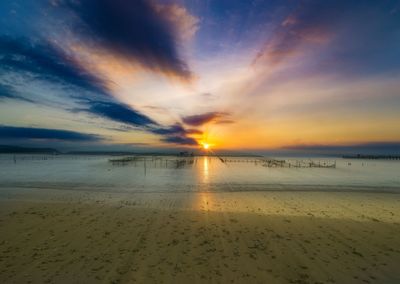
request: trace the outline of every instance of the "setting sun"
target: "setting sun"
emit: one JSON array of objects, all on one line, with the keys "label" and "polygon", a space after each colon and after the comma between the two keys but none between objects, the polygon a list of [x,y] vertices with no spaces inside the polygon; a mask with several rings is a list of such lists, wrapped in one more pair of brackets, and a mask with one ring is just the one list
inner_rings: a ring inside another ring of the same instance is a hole
[{"label": "setting sun", "polygon": [[207,150],[210,148],[210,145],[206,143],[203,143],[203,147],[206,151]]}]

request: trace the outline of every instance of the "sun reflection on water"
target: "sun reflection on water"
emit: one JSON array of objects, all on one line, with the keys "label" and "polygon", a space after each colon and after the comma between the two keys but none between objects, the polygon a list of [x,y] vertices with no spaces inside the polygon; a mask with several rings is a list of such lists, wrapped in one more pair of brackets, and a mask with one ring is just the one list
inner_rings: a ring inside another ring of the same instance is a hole
[{"label": "sun reflection on water", "polygon": [[203,157],[203,181],[204,183],[208,183],[209,179],[209,164],[208,157]]},{"label": "sun reflection on water", "polygon": [[212,205],[211,200],[212,202],[212,196],[213,195],[208,192],[209,188],[209,180],[210,176],[211,162],[208,157],[201,157],[202,161],[200,161],[198,169],[199,177],[202,184],[200,191],[195,195],[194,200],[194,208],[201,211],[209,211]]}]

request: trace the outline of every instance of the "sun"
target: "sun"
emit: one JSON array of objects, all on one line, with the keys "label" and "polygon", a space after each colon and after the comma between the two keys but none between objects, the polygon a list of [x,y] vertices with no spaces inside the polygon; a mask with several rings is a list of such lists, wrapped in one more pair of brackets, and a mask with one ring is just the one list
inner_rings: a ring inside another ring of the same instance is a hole
[{"label": "sun", "polygon": [[211,151],[211,148],[215,145],[208,142],[206,142],[203,140],[204,141],[199,141],[199,144],[202,149],[206,151]]}]

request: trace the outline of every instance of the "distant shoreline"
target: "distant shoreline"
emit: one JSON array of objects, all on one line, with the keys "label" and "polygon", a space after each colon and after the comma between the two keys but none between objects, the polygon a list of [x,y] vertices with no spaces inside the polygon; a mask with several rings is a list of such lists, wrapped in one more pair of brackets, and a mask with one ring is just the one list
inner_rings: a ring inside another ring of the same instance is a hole
[{"label": "distant shoreline", "polygon": [[358,154],[356,155],[344,155],[343,158],[346,159],[360,159],[385,160],[400,160],[400,155],[364,155]]},{"label": "distant shoreline", "polygon": [[372,160],[400,160],[400,154],[396,153],[382,154],[368,154],[350,153],[352,154],[336,153],[317,154],[315,153],[282,153],[278,151],[276,153],[272,152],[268,154],[259,154],[239,152],[221,151],[216,154],[212,154],[195,149],[191,150],[178,150],[174,151],[170,150],[166,151],[143,151],[145,152],[129,151],[62,151],[54,148],[42,147],[29,147],[6,145],[0,145],[0,155],[19,155],[23,154],[30,155],[45,155],[56,156],[60,155],[105,156],[179,156],[183,157],[188,156],[198,157],[207,156],[232,157],[285,157],[308,158],[312,157],[325,158],[361,159]]}]

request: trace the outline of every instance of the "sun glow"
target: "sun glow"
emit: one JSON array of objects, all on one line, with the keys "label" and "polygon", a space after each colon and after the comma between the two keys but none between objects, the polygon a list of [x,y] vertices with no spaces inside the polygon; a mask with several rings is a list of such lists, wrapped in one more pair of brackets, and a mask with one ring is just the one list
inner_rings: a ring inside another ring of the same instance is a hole
[{"label": "sun glow", "polygon": [[210,145],[207,143],[203,143],[203,147],[206,151],[207,150],[210,148]]},{"label": "sun glow", "polygon": [[211,147],[212,148],[216,145],[211,143],[208,140],[204,139],[199,141],[198,142],[198,143],[202,149],[202,150],[207,151],[211,151]]}]

